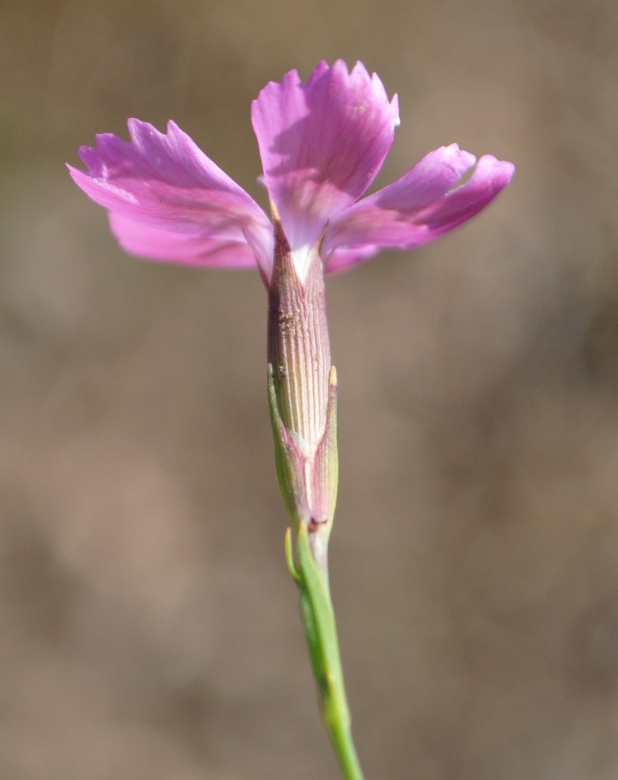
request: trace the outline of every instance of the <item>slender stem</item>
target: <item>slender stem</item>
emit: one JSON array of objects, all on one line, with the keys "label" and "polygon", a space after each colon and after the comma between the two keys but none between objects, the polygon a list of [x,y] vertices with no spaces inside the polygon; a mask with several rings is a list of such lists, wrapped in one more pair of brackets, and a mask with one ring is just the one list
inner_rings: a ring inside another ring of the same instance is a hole
[{"label": "slender stem", "polygon": [[307,523],[301,523],[298,530],[297,541],[298,567],[293,559],[289,531],[286,541],[286,555],[290,571],[299,586],[301,614],[318,691],[323,724],[330,737],[339,761],[345,780],[364,780],[351,734],[351,722],[345,689],[335,619],[326,572],[318,566],[312,554]]},{"label": "slender stem", "polygon": [[338,757],[345,780],[363,780],[363,776],[361,768],[356,752],[352,737],[350,728],[345,729],[340,724],[332,728],[329,732],[335,751]]}]

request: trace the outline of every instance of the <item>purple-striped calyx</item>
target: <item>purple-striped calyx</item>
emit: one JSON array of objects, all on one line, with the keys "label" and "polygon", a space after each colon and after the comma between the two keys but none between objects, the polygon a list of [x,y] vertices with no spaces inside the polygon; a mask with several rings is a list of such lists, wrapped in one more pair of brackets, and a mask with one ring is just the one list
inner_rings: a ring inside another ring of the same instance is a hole
[{"label": "purple-striped calyx", "polygon": [[305,522],[312,537],[312,546],[317,557],[324,557],[335,509],[338,475],[336,428],[336,371],[331,361],[325,302],[323,267],[320,252],[324,235],[303,255],[302,272],[298,270],[298,260],[291,248],[273,206],[275,231],[274,265],[269,287],[268,335],[269,399],[275,444],[278,478],[291,524],[297,529],[300,522]]}]

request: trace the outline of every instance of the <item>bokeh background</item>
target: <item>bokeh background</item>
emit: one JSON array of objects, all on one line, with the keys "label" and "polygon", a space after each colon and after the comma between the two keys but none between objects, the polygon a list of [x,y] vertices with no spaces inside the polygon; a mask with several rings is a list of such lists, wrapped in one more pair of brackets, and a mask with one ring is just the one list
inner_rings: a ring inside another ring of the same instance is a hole
[{"label": "bokeh background", "polygon": [[122,254],[109,234],[105,214],[73,185],[63,165],[99,131],[125,132],[129,115],[163,125],[173,117],[208,154],[264,204],[248,105],[265,83],[295,66],[305,78],[320,59],[362,60],[400,97],[402,124],[378,184],[399,176],[429,150],[454,141],[477,154],[491,152],[518,165],[516,181],[481,217],[432,246],[410,253],[388,253],[327,285],[333,351],[340,378],[341,493],[331,551],[332,579],[357,741],[368,780],[613,780],[618,774],[618,85],[618,6],[606,0],[404,0],[263,0],[105,0],[0,0],[0,776],[4,780],[300,780],[340,777],[316,709],[293,586],[283,562],[284,515],[276,484],[265,394],[265,294],[256,273],[189,270],[137,261]]}]

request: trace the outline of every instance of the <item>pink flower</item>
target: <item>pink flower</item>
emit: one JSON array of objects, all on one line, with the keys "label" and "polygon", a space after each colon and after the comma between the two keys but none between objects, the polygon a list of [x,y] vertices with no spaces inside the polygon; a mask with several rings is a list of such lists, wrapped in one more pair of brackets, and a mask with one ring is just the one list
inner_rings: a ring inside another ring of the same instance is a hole
[{"label": "pink flower", "polygon": [[[307,275],[311,251],[321,237],[321,258],[324,272],[343,270],[377,253],[381,247],[413,248],[433,240],[466,221],[490,203],[511,178],[515,167],[488,154],[478,159],[455,144],[432,151],[396,182],[359,201],[378,173],[393,140],[395,126],[399,124],[397,96],[390,101],[379,78],[358,62],[350,73],[342,60],[331,66],[322,61],[304,85],[296,71],[289,71],[279,83],[270,82],[252,104],[252,119],[259,146],[273,215],[279,218],[300,281]],[[109,210],[111,228],[124,249],[139,256],[199,266],[248,267],[256,264],[267,286],[273,275],[274,239],[272,223],[259,205],[196,146],[172,121],[164,135],[148,124],[132,118],[129,122],[130,143],[110,134],[97,135],[97,148],[82,147],[79,153],[89,172],[68,166],[74,181],[94,200]],[[459,184],[471,170],[467,182]]]},{"label": "pink flower", "polygon": [[292,524],[298,529],[304,522],[310,532],[314,557],[325,571],[326,548],[335,508],[337,485],[336,409],[336,373],[331,363],[324,295],[324,272],[343,270],[376,254],[383,247],[413,248],[433,240],[475,215],[509,183],[515,167],[488,155],[477,159],[454,144],[430,153],[396,182],[359,201],[379,172],[399,123],[397,97],[389,101],[381,81],[359,62],[350,73],[342,60],[330,67],[323,61],[304,85],[295,70],[285,75],[280,83],[269,82],[252,105],[253,126],[257,136],[273,218],[272,223],[257,203],[218,167],[171,121],[166,135],[136,118],[129,121],[130,143],[109,134],[98,135],[96,148],[82,147],[79,153],[89,172],[68,167],[74,180],[91,198],[109,210],[112,230],[126,251],[149,258],[200,266],[258,267],[269,293],[268,357],[269,361],[269,397],[280,485]]}]

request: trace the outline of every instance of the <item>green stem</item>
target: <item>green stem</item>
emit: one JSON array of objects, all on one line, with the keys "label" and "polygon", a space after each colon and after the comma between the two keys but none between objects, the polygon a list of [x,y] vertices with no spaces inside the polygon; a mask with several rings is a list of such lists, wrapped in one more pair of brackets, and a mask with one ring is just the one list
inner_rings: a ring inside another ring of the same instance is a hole
[{"label": "green stem", "polygon": [[291,531],[286,538],[286,556],[289,570],[299,587],[301,615],[318,691],[323,724],[330,737],[339,761],[345,780],[363,780],[363,776],[351,735],[351,722],[345,690],[334,612],[330,595],[327,573],[319,567],[313,556],[306,523],[300,522],[297,539],[298,565],[294,560],[292,552]]}]

